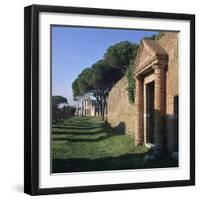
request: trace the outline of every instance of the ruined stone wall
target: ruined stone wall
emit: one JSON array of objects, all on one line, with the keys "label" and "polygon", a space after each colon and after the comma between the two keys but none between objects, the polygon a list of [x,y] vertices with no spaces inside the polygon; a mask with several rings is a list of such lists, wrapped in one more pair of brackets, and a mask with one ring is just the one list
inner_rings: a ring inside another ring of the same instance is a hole
[{"label": "ruined stone wall", "polygon": [[134,135],[134,104],[129,103],[128,95],[128,91],[126,89],[128,86],[127,80],[126,76],[121,79],[121,80],[117,82],[110,92],[108,97],[107,112],[107,121],[111,126],[112,127],[118,129],[116,130],[120,132],[124,132],[127,134]]}]

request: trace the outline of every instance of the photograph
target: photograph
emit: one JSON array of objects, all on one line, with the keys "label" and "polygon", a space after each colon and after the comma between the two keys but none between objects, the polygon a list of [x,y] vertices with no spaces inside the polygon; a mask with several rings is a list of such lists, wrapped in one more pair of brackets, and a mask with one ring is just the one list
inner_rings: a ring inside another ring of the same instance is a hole
[{"label": "photograph", "polygon": [[34,195],[105,191],[195,185],[195,15],[189,14],[107,9],[41,5],[31,5],[25,8],[25,34],[24,69],[25,73],[24,96],[24,106],[26,123],[24,129],[24,177],[25,193]]},{"label": "photograph", "polygon": [[51,173],[58,173],[81,172],[115,170],[165,168],[179,167],[179,136],[178,132],[179,82],[179,31],[173,31],[145,29],[131,29],[77,26],[70,26],[51,24],[50,32],[51,86]]}]

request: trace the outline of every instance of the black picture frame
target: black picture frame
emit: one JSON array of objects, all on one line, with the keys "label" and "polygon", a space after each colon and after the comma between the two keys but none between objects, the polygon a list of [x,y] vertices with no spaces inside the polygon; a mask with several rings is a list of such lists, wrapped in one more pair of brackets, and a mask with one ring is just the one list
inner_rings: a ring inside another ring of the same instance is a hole
[{"label": "black picture frame", "polygon": [[[24,14],[24,89],[25,93],[24,94],[24,192],[31,195],[39,195],[54,194],[67,193],[88,192],[101,191],[118,190],[135,189],[180,186],[195,185],[195,15],[187,14],[164,13],[158,12],[135,11],[103,9],[76,7],[50,6],[43,5],[32,5],[24,8]],[[117,184],[102,185],[84,186],[73,187],[39,188],[39,12],[60,13],[67,13],[84,14],[108,16],[141,17],[140,18],[166,19],[175,20],[187,20],[190,24],[190,179],[188,180],[153,182]]]}]

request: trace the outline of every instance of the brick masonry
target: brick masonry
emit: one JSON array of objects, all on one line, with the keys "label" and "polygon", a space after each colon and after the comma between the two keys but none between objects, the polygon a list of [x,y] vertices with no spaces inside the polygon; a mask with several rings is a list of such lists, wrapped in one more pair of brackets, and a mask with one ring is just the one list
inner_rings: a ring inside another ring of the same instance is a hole
[{"label": "brick masonry", "polygon": [[168,53],[169,58],[168,63],[166,74],[166,120],[167,148],[169,152],[175,151],[173,150],[177,148],[176,140],[173,138],[177,137],[175,136],[176,132],[176,125],[175,121],[177,116],[174,113],[174,98],[179,95],[179,91],[178,89],[179,85],[179,81],[178,74],[179,74],[178,67],[178,33],[174,32],[168,32],[170,33],[166,33],[164,37],[163,37],[158,41],[160,45],[161,45],[165,48]]},{"label": "brick masonry", "polygon": [[134,131],[135,109],[135,105],[130,103],[129,104],[128,93],[129,92],[125,89],[129,86],[128,85],[126,77],[124,77],[119,81],[117,82],[110,92],[108,97],[107,112],[107,120],[111,126],[116,128],[120,127],[120,125],[124,124],[125,133],[130,135],[134,135]]}]

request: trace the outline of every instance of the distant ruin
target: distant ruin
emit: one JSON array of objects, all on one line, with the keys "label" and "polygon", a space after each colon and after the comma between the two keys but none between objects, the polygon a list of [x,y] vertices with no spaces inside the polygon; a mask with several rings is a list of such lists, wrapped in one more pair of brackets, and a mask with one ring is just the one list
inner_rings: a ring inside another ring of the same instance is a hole
[{"label": "distant ruin", "polygon": [[92,99],[88,96],[89,97],[85,97],[81,102],[81,105],[76,108],[76,110],[75,115],[78,116],[100,116],[100,107],[97,101]]}]

